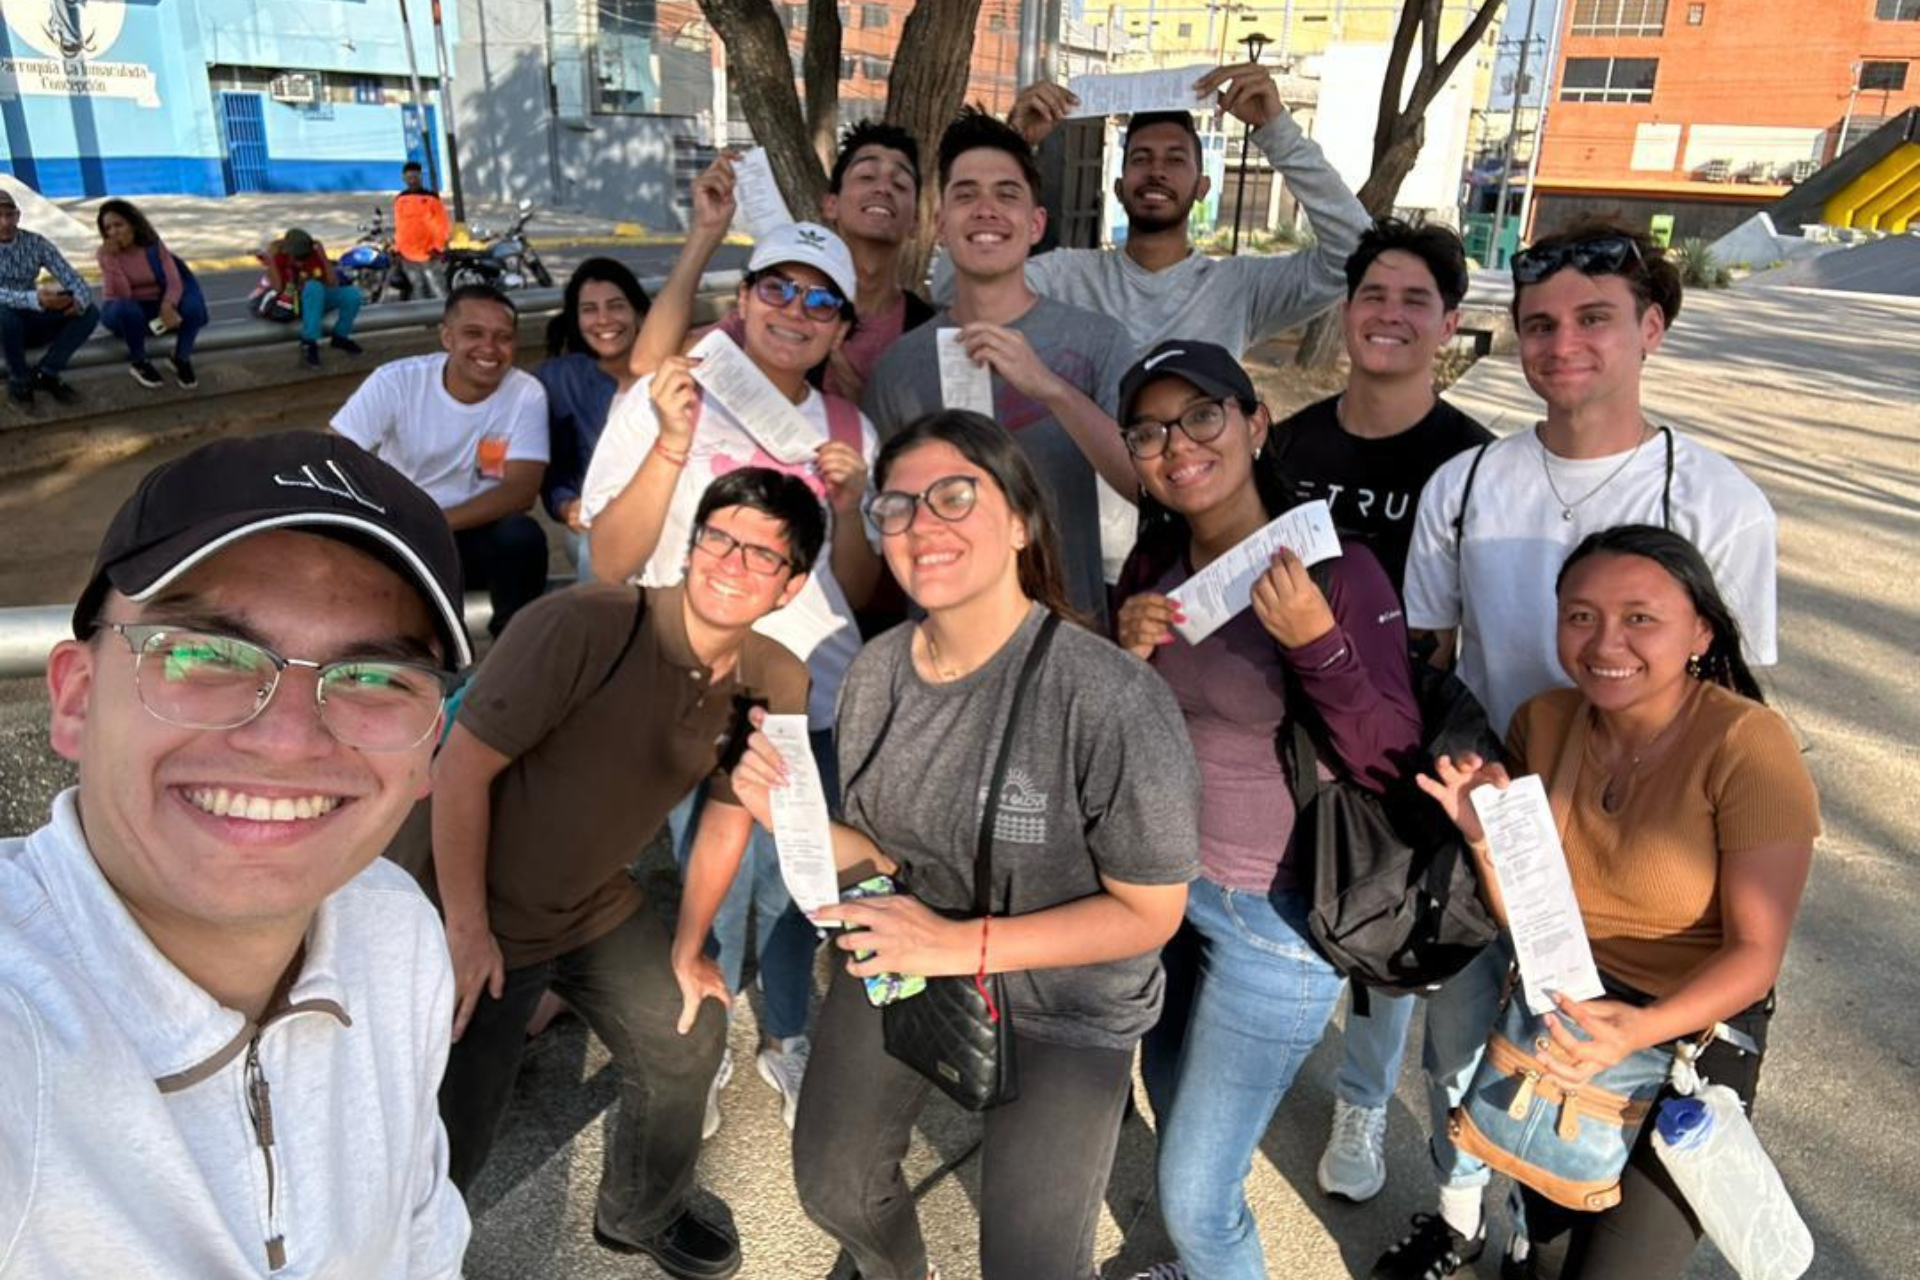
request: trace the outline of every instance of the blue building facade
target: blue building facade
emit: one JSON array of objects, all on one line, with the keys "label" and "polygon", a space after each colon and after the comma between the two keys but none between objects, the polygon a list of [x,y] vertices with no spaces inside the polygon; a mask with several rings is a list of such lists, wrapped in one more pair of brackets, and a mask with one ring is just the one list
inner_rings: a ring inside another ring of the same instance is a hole
[{"label": "blue building facade", "polygon": [[[444,175],[430,0],[4,0],[0,25],[0,169],[49,197],[388,189],[397,186],[399,165],[411,157]],[[405,3],[426,106],[414,108],[401,17]],[[443,3],[449,48],[456,39],[456,4]]]}]

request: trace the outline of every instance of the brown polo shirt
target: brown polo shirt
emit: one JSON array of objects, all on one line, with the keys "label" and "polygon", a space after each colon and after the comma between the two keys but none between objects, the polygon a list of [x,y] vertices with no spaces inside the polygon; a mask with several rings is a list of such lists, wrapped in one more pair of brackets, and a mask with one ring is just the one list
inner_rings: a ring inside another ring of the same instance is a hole
[{"label": "brown polo shirt", "polygon": [[808,685],[805,666],[777,642],[749,632],[732,671],[717,681],[695,655],[686,634],[681,587],[639,590],[645,604],[635,632],[636,588],[595,584],[548,594],[518,613],[481,666],[457,716],[459,724],[512,761],[493,783],[488,867],[489,918],[509,968],[523,967],[564,953],[606,933],[635,911],[642,899],[625,870],[679,801],[704,779],[711,778],[713,799],[735,802],[720,762],[745,734],[747,707],[760,704],[777,713],[805,713]]}]

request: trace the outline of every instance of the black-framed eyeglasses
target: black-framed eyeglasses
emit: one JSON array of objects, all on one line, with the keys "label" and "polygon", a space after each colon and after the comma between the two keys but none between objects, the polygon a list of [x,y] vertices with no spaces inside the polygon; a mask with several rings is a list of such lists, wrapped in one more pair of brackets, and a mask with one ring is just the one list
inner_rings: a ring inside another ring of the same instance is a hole
[{"label": "black-framed eyeglasses", "polygon": [[1526,249],[1514,255],[1510,264],[1513,280],[1518,286],[1535,284],[1569,265],[1586,275],[1622,274],[1630,262],[1645,263],[1639,246],[1631,236],[1611,233],[1571,242]]},{"label": "black-framed eyeglasses", "polygon": [[1225,429],[1228,418],[1224,401],[1201,401],[1187,407],[1175,420],[1136,419],[1122,428],[1123,441],[1131,456],[1142,461],[1163,455],[1169,444],[1172,431],[1176,427],[1194,443],[1207,443],[1219,437]]},{"label": "black-framed eyeglasses", "polygon": [[695,527],[692,540],[693,547],[716,560],[723,562],[738,552],[747,571],[758,576],[774,576],[793,566],[789,557],[780,551],[762,545],[744,542],[715,527],[702,524]]},{"label": "black-framed eyeglasses", "polygon": [[755,294],[761,302],[777,309],[785,309],[797,295],[801,299],[803,312],[809,319],[823,323],[839,319],[847,301],[836,291],[824,286],[806,286],[776,273],[759,276],[752,286]]},{"label": "black-framed eyeglasses", "polygon": [[975,508],[978,495],[978,480],[975,476],[957,475],[937,479],[919,494],[893,490],[874,492],[865,501],[866,514],[882,536],[893,536],[906,532],[913,524],[918,509],[923,503],[937,518],[949,523],[960,522]]},{"label": "black-framed eyeglasses", "polygon": [[460,677],[423,663],[400,660],[351,658],[325,663],[285,657],[258,643],[237,637],[167,624],[101,623],[126,641],[135,656],[135,686],[143,707],[158,720],[183,728],[214,730],[237,728],[256,719],[271,701],[288,666],[314,670],[316,708],[321,723],[341,745],[369,751],[401,751],[421,745],[439,728],[445,699],[460,682]]}]

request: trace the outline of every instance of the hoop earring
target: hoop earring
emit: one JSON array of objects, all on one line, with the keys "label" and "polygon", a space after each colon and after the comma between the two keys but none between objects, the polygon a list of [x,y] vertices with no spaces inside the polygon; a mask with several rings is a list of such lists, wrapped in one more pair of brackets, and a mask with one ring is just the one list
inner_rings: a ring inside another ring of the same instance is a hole
[{"label": "hoop earring", "polygon": [[1689,676],[1697,680],[1705,680],[1708,675],[1708,668],[1705,654],[1694,654],[1689,656],[1686,663],[1686,671]]}]

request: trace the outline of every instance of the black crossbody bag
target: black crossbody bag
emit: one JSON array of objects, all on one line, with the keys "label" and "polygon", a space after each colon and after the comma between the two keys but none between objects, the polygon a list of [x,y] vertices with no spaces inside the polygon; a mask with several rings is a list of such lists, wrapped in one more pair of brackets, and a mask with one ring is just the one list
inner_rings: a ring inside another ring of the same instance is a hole
[{"label": "black crossbody bag", "polygon": [[[931,976],[922,994],[888,1004],[882,1009],[884,1044],[887,1054],[913,1068],[966,1110],[981,1111],[1016,1100],[1018,1089],[1012,1025],[1005,994],[1004,974],[985,975],[984,970],[974,976]],[[1016,683],[1003,736],[991,772],[976,841],[973,914],[983,919],[992,915],[992,846],[1001,792],[1027,692],[1056,631],[1060,618],[1049,612],[1026,657]]]}]

